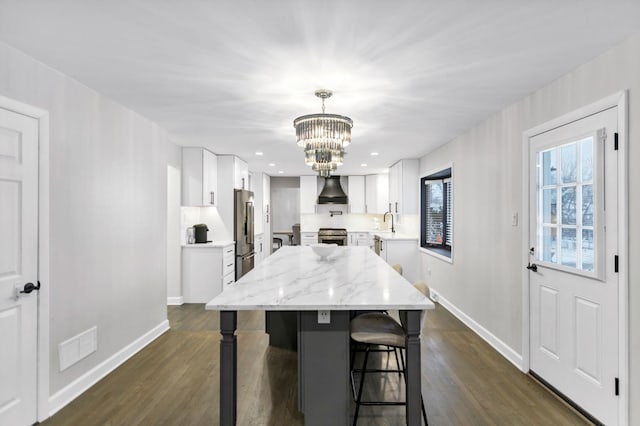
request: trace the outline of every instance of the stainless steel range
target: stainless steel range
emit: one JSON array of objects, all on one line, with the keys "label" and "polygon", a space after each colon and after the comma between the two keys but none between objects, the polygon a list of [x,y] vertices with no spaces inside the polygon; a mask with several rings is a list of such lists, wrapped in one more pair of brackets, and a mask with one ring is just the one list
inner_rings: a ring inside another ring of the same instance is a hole
[{"label": "stainless steel range", "polygon": [[342,246],[347,246],[347,230],[343,228],[320,228],[318,232],[318,243],[336,244]]}]

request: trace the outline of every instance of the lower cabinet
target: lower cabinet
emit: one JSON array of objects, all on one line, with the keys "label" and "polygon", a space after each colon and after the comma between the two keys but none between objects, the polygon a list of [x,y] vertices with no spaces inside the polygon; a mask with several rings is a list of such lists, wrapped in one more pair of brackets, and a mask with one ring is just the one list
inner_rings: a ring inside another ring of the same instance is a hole
[{"label": "lower cabinet", "polygon": [[348,245],[353,246],[363,246],[372,248],[372,242],[371,235],[367,232],[348,232]]},{"label": "lower cabinet", "polygon": [[318,233],[316,232],[301,232],[301,245],[304,246],[308,246],[313,245],[318,243]]},{"label": "lower cabinet", "polygon": [[405,240],[381,239],[380,256],[390,265],[400,264],[403,269],[403,275],[409,282],[414,283],[419,277],[419,253],[417,240]]},{"label": "lower cabinet", "polygon": [[182,246],[182,275],[183,299],[185,303],[206,303],[219,294],[228,286],[235,282],[235,248],[233,243],[228,245]]},{"label": "lower cabinet", "polygon": [[254,247],[255,253],[254,262],[254,266],[256,266],[261,263],[264,257],[264,234],[256,234],[254,240]]}]

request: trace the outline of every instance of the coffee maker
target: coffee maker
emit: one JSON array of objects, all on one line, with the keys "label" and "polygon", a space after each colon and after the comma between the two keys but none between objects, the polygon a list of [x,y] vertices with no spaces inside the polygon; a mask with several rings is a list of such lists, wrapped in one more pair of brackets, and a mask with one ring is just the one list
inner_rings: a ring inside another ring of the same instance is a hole
[{"label": "coffee maker", "polygon": [[206,224],[197,224],[193,226],[195,235],[195,243],[198,244],[210,242],[207,239],[207,233],[209,230]]}]

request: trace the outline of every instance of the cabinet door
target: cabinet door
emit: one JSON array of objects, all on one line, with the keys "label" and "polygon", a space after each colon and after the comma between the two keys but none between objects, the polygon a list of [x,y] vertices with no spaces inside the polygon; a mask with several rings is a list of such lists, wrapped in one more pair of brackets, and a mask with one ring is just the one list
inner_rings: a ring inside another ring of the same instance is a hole
[{"label": "cabinet door", "polygon": [[300,214],[312,214],[316,213],[317,192],[318,188],[317,180],[317,176],[300,176]]},{"label": "cabinet door", "polygon": [[365,192],[366,196],[366,212],[370,214],[382,214],[388,211],[389,205],[389,174],[379,174],[377,175],[370,175],[366,176]]},{"label": "cabinet door", "polygon": [[359,214],[366,213],[365,206],[365,176],[348,176],[348,190],[349,212],[352,213]]},{"label": "cabinet door", "polygon": [[244,161],[236,157],[234,159],[234,188],[239,189],[249,189],[249,175],[248,164]]},{"label": "cabinet door", "polygon": [[385,240],[381,240],[380,243],[380,254],[379,252],[380,257],[386,261],[387,261],[387,241]]},{"label": "cabinet door", "polygon": [[182,206],[205,206],[212,205],[212,198],[217,205],[215,198],[217,195],[217,159],[216,155],[202,148],[182,148]]},{"label": "cabinet door", "polygon": [[255,241],[254,239],[255,247],[255,252],[254,263],[256,266],[261,263],[263,259],[264,245],[264,235],[260,234],[255,236]]},{"label": "cabinet door", "polygon": [[202,163],[203,186],[202,195],[203,205],[216,205],[217,187],[217,156],[209,151],[207,150],[203,150]]},{"label": "cabinet door", "polygon": [[399,180],[401,175],[401,163],[399,162],[393,165],[389,170],[389,208],[392,213],[397,213],[396,208],[398,202],[400,189],[400,184]]}]

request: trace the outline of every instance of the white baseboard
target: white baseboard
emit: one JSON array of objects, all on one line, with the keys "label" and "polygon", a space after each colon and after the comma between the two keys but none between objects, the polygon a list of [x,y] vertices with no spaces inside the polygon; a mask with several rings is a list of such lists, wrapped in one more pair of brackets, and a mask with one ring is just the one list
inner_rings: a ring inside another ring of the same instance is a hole
[{"label": "white baseboard", "polygon": [[184,303],[183,298],[183,296],[178,296],[180,297],[167,297],[167,305],[181,305]]},{"label": "white baseboard", "polygon": [[169,320],[164,321],[92,369],[53,395],[49,397],[49,416],[53,415],[80,395],[100,380],[169,329]]},{"label": "white baseboard", "polygon": [[466,325],[484,340],[505,358],[509,361],[521,371],[523,371],[523,360],[522,355],[517,352],[485,328],[463,312],[441,295],[432,289],[429,291],[436,296],[432,298],[434,299]]}]

